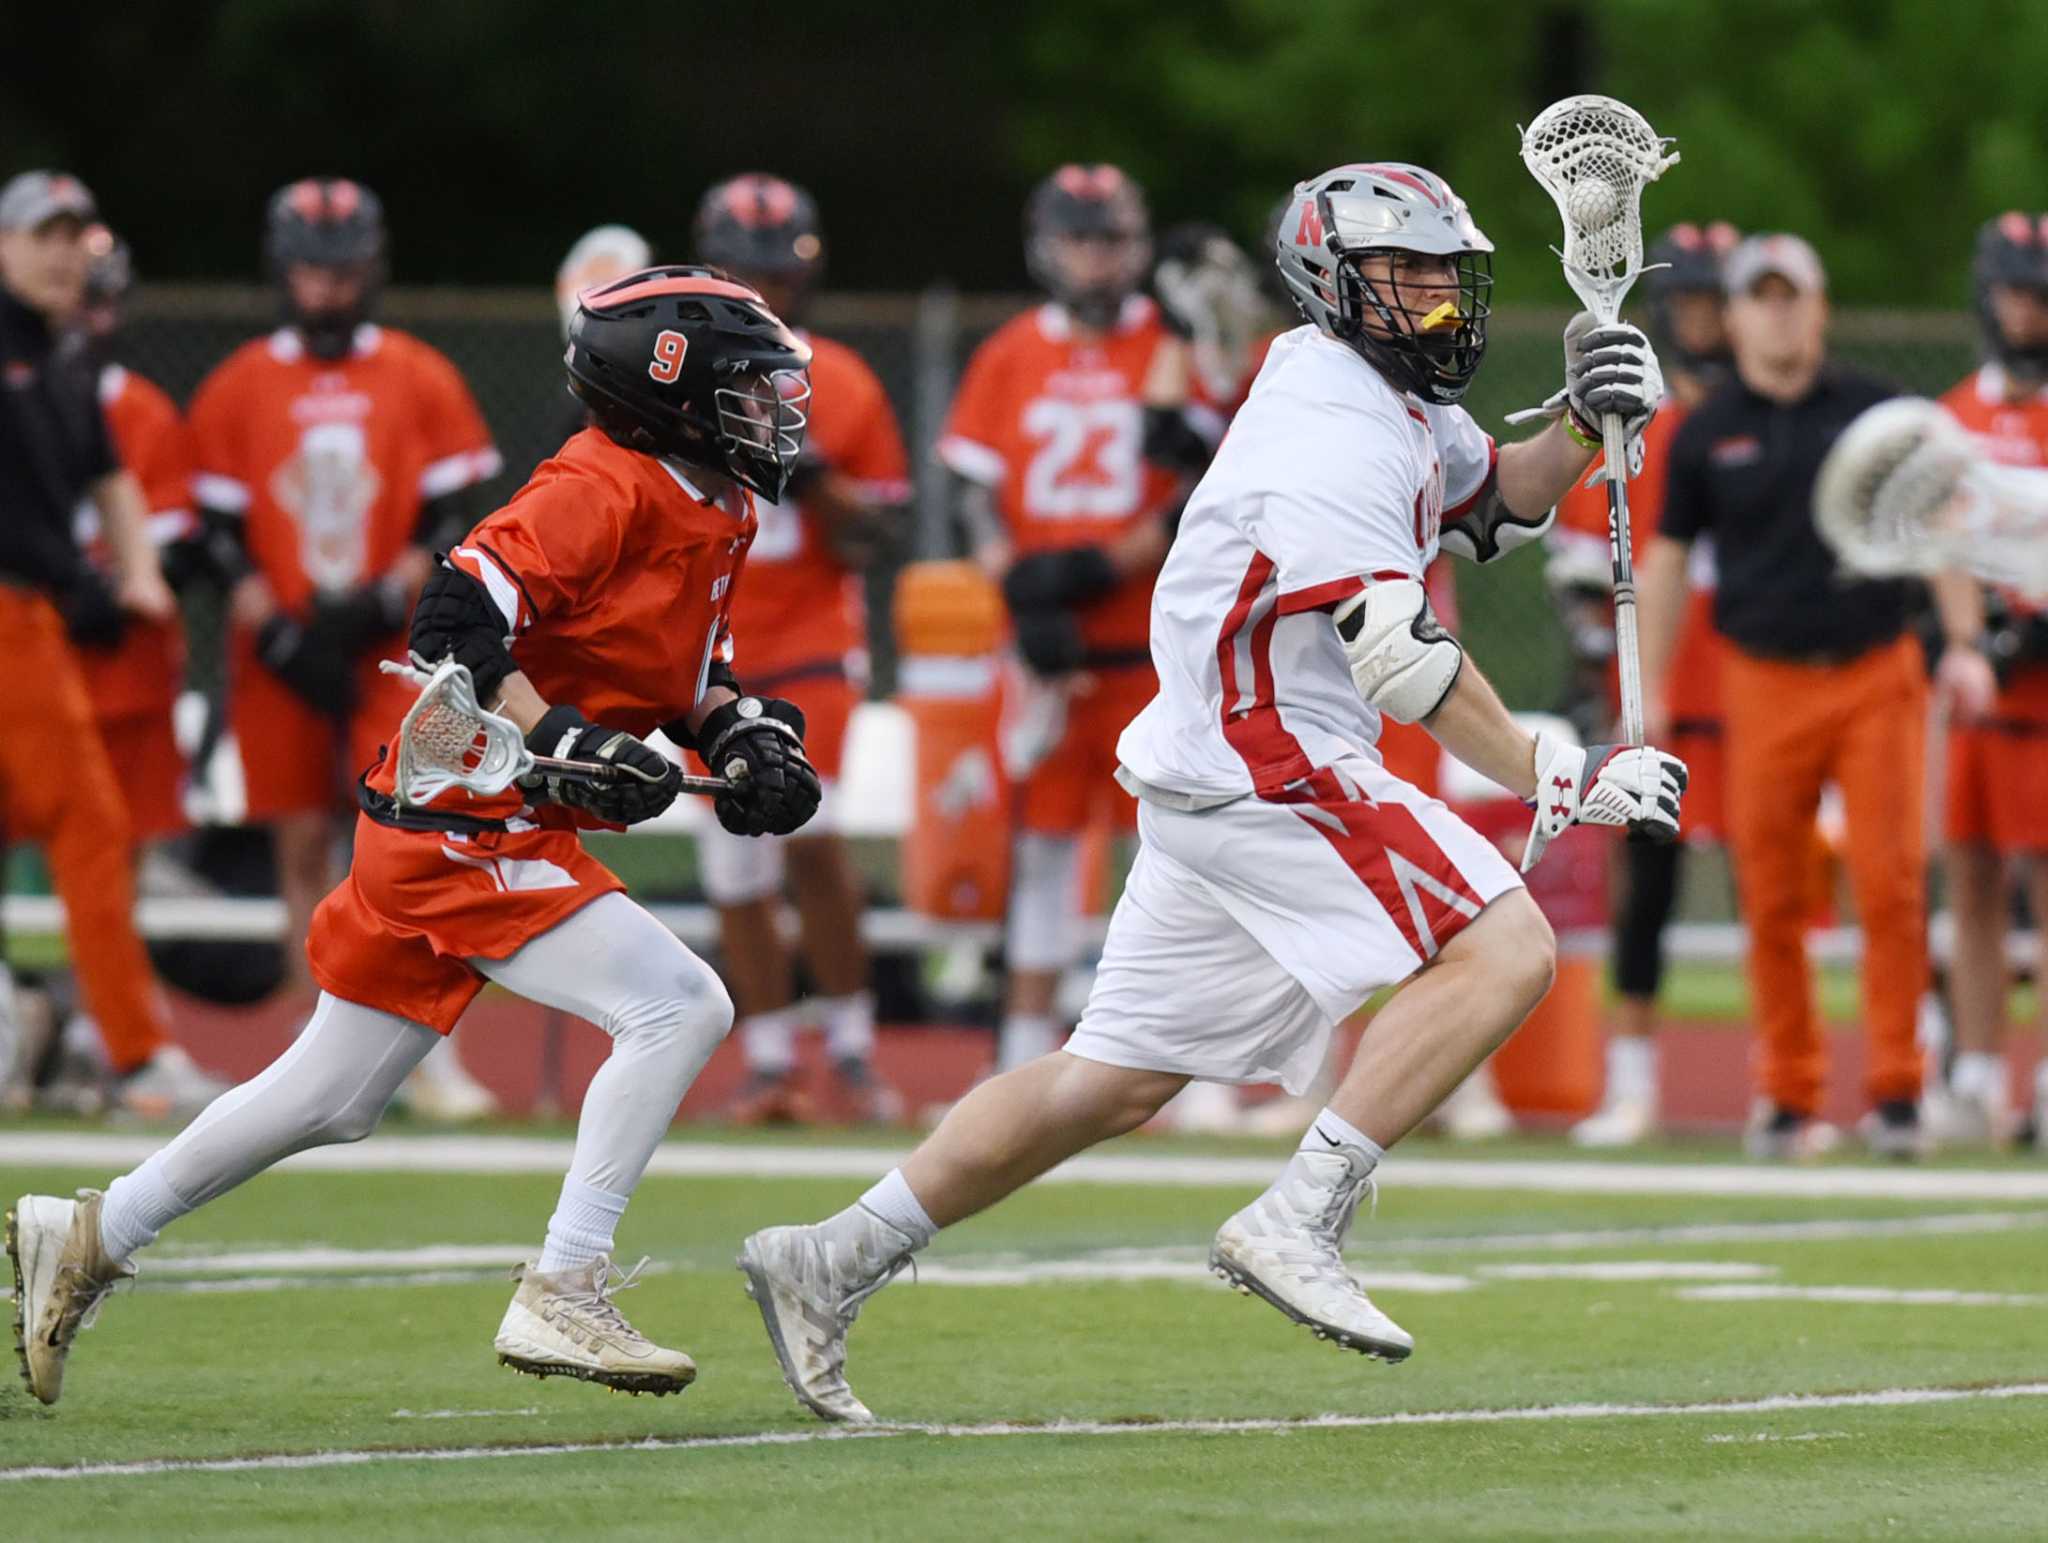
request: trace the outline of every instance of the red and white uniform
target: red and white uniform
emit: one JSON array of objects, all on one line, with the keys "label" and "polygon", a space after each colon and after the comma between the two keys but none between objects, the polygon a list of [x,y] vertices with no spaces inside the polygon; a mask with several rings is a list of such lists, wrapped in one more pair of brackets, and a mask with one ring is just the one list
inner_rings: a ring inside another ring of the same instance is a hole
[{"label": "red and white uniform", "polygon": [[[482,583],[504,616],[515,660],[546,702],[576,705],[590,720],[643,737],[695,707],[714,659],[732,662],[731,600],[756,524],[751,497],[738,489],[725,503],[706,499],[681,470],[663,460],[622,448],[589,428],[570,439],[505,507],[481,522],[451,553],[451,560]],[[313,917],[308,947],[314,979],[334,996],[449,1031],[484,982],[469,960],[502,960],[594,899],[624,886],[579,842],[578,828],[611,828],[558,804],[525,810],[516,790],[484,800],[457,789],[441,795],[440,806],[513,820],[514,830],[473,836],[399,830],[360,818],[351,871]],[[394,772],[388,756],[369,777],[372,787],[392,792]],[[395,740],[401,708],[380,725],[385,741]]]},{"label": "red and white uniform", "polygon": [[[197,459],[194,495],[206,507],[240,515],[248,556],[285,611],[304,617],[320,592],[342,593],[377,580],[416,539],[422,505],[495,475],[501,463],[475,401],[453,364],[426,343],[393,329],[364,325],[348,358],[327,362],[310,357],[289,327],[240,347],[203,382],[190,408]],[[230,642],[230,700],[250,819],[333,808],[409,699],[410,687],[378,672],[377,659],[403,654],[403,632],[365,653],[357,669],[357,707],[339,751],[330,721],[256,661],[253,636],[238,629]]]},{"label": "red and white uniform", "polygon": [[[1720,679],[1724,642],[1714,627],[1712,613],[1716,575],[1711,537],[1691,543],[1686,610],[1666,683],[1672,722],[1668,749],[1688,766],[1688,782],[1681,812],[1681,832],[1686,840],[1722,841],[1726,835],[1724,745]],[[1644,464],[1627,488],[1633,550],[1640,554],[1659,528],[1669,479],[1669,450],[1686,410],[1668,399],[1643,432]],[[1583,478],[1559,502],[1557,523],[1549,539],[1554,545],[1582,545],[1591,568],[1607,571],[1610,543],[1606,486],[1586,487]],[[1619,667],[1609,667],[1609,702],[1616,719],[1619,715]]]},{"label": "red and white uniform", "polygon": [[1188,506],[1155,592],[1150,639],[1160,692],[1120,737],[1121,782],[1140,798],[1138,858],[1112,921],[1096,986],[1068,1052],[1114,1064],[1184,1072],[1220,1081],[1278,1081],[1299,1093],[1321,1068],[1330,1029],[1377,990],[1410,975],[1519,878],[1494,847],[1439,803],[1385,770],[1377,751],[1380,715],[1361,698],[1327,610],[1374,581],[1421,578],[1437,550],[1440,525],[1469,509],[1489,476],[1495,445],[1461,408],[1426,405],[1395,389],[1351,350],[1305,326],[1276,340],[1245,406]]},{"label": "red and white uniform", "polygon": [[[158,623],[131,616],[121,642],[113,648],[81,648],[77,651],[92,706],[138,841],[177,833],[187,824],[182,802],[185,765],[174,734],[172,711],[184,677],[185,647],[181,623],[174,617]],[[193,535],[196,524],[189,493],[194,457],[190,435],[172,399],[155,384],[120,365],[108,365],[99,376],[100,399],[121,465],[135,477],[143,493],[151,539],[158,547]],[[88,500],[79,507],[76,534],[91,560],[110,573],[114,562],[95,506]]]},{"label": "red and white uniform", "polygon": [[[1181,487],[1180,476],[1144,459],[1142,387],[1157,351],[1171,337],[1150,300],[1132,296],[1109,334],[1083,337],[1064,308],[1050,302],[1012,320],[985,341],[970,361],[938,448],[939,457],[953,472],[989,487],[1016,556],[1083,545],[1110,545],[1159,512]],[[1079,614],[1091,666],[1065,693],[1063,732],[1039,752],[1023,782],[1019,816],[1024,830],[1047,835],[1076,835],[1104,808],[1127,824],[1130,806],[1112,788],[1116,736],[1155,689],[1146,642],[1153,578],[1148,573],[1130,578]]]},{"label": "red and white uniform", "polygon": [[[2015,667],[2002,687],[1986,720],[1951,727],[1947,749],[1945,836],[1951,842],[1983,845],[2002,855],[2048,853],[2048,717],[2048,661],[2032,660]],[[2007,377],[2001,368],[1987,364],[1940,399],[1943,405],[1992,459],[2011,466],[2038,467],[2048,464],[2048,390],[2009,402]],[[2017,615],[2026,616],[2042,608],[2017,592],[2001,590],[2001,598]]]}]

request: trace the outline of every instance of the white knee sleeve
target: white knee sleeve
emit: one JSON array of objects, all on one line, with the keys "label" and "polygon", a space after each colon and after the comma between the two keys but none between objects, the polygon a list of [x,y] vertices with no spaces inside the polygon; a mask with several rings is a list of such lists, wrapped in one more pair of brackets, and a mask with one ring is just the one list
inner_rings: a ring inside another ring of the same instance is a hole
[{"label": "white knee sleeve", "polygon": [[1070,966],[1078,955],[1078,884],[1080,838],[1026,833],[1016,837],[1013,847],[1013,871],[1005,955],[1010,968],[1026,970],[1062,970]]}]

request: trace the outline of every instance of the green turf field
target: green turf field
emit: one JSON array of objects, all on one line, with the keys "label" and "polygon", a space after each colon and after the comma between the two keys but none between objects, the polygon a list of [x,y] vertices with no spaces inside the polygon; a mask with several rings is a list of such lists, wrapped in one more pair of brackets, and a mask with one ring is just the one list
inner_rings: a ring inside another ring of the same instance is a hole
[{"label": "green turf field", "polygon": [[[0,1536],[15,1537],[719,1537],[1766,1536],[2039,1537],[2048,1488],[2048,1187],[2036,1162],[1948,1166],[1908,1170],[1820,1169],[1873,1192],[1831,1197],[1738,1193],[1754,1170],[1679,1149],[1648,1165],[1565,1166],[1563,1148],[1518,1145],[1481,1172],[1426,1147],[1409,1183],[1395,1173],[1353,1238],[1352,1262],[1419,1342],[1413,1360],[1393,1369],[1334,1351],[1205,1276],[1207,1236],[1252,1190],[1189,1166],[1273,1150],[1143,1139],[1120,1150],[1156,1159],[1154,1182],[1045,1185],[949,1235],[868,1307],[853,1341],[852,1381],[883,1419],[918,1428],[830,1436],[785,1394],[730,1259],[744,1231],[833,1209],[861,1187],[856,1177],[651,1177],[629,1213],[621,1250],[655,1265],[623,1303],[642,1328],[697,1355],[702,1378],[681,1398],[636,1400],[496,1368],[488,1344],[510,1287],[501,1273],[543,1223],[557,1180],[548,1173],[424,1173],[407,1148],[383,1147],[405,1171],[271,1174],[180,1226],[80,1343],[61,1408],[45,1413],[12,1381],[0,1399]],[[104,1179],[107,1166],[32,1168],[0,1161],[6,1195]],[[158,1461],[217,1465],[30,1479],[7,1470]],[[822,1165],[834,1151],[812,1143],[778,1153]],[[311,1454],[318,1465],[216,1463]],[[745,1143],[690,1151],[744,1159]]]}]

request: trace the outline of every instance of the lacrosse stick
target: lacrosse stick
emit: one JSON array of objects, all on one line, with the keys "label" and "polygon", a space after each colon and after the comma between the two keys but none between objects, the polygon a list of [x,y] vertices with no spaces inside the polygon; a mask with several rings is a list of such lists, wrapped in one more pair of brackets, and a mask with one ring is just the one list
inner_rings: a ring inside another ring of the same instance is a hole
[{"label": "lacrosse stick", "polygon": [[1813,503],[1817,528],[1849,568],[1872,577],[1960,570],[2038,596],[2048,596],[2048,471],[1998,465],[1985,459],[1963,429],[1937,403],[1921,398],[1898,398],[1867,409],[1835,440],[1817,476]]},{"label": "lacrosse stick", "polygon": [[[537,756],[526,747],[523,733],[512,720],[480,706],[469,669],[449,657],[429,672],[403,661],[381,661],[380,670],[403,678],[420,688],[420,695],[401,720],[396,757],[396,810],[409,823],[432,822],[436,815],[425,806],[455,786],[484,797],[503,793],[523,777],[538,774],[591,785],[651,778],[625,765]],[[728,790],[726,779],[678,773],[683,791],[715,794]],[[466,830],[477,817],[449,815]]]},{"label": "lacrosse stick", "polygon": [[[1566,281],[1600,326],[1615,324],[1625,296],[1642,270],[1641,191],[1680,159],[1636,111],[1613,98],[1583,94],[1552,103],[1523,132],[1521,156],[1530,173],[1555,201],[1563,218],[1564,240],[1560,256]],[[1626,486],[1628,460],[1622,418],[1610,413],[1602,416],[1623,737],[1630,746],[1644,743],[1642,696]]]}]

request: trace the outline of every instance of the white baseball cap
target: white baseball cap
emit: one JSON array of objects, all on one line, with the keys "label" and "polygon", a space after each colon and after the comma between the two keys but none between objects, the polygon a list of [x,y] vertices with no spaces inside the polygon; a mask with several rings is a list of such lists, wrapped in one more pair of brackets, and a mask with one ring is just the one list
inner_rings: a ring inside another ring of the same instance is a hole
[{"label": "white baseball cap", "polygon": [[1729,295],[1747,294],[1764,277],[1778,276],[1801,292],[1825,294],[1827,289],[1825,270],[1815,249],[1800,236],[1780,232],[1754,235],[1739,243],[1726,260],[1723,274]]},{"label": "white baseball cap", "polygon": [[17,174],[0,189],[0,230],[35,230],[51,219],[67,214],[89,224],[96,216],[96,205],[91,193],[79,179],[66,173],[36,170]]}]

